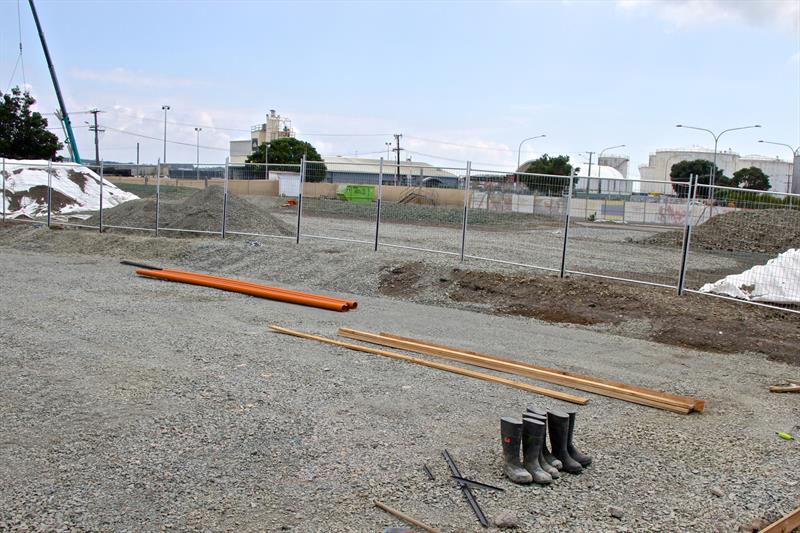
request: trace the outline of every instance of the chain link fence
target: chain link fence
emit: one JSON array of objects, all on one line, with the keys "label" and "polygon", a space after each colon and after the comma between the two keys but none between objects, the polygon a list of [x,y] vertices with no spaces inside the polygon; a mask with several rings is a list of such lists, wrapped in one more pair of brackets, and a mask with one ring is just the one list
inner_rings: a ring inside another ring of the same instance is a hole
[{"label": "chain link fence", "polygon": [[[154,234],[283,239],[295,241],[324,239],[373,248],[394,247],[447,254],[461,259],[505,263],[566,275],[583,275],[670,288],[674,290],[734,299],[800,313],[800,195],[758,191],[683,182],[664,182],[509,173],[460,167],[439,167],[422,163],[381,161],[330,163],[306,160],[299,165],[270,164],[180,165],[99,165],[80,172],[73,164],[13,164],[1,161],[3,220],[74,226],[103,231],[145,230]],[[128,192],[140,199],[126,202]]]}]

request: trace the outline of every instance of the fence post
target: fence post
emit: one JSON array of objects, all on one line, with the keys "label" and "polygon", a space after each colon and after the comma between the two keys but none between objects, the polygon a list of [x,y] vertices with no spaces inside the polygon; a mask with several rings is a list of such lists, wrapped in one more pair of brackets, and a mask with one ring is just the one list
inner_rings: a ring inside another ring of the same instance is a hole
[{"label": "fence post", "polygon": [[299,244],[300,240],[301,225],[302,215],[302,206],[303,188],[305,180],[306,164],[306,159],[305,155],[301,158],[300,173],[300,179],[298,195],[297,213],[296,236],[296,244]]},{"label": "fence post", "polygon": [[467,161],[466,165],[466,169],[464,189],[464,209],[462,221],[462,232],[460,252],[460,261],[464,261],[465,252],[466,236],[468,220],[468,209],[471,173],[471,161]]},{"label": "fence post", "polygon": [[5,159],[3,156],[2,161],[2,167],[0,173],[2,176],[2,221],[5,222],[6,220],[6,180],[5,163]]},{"label": "fence post", "polygon": [[160,183],[161,167],[160,158],[157,163],[156,188],[156,212],[155,235],[158,236],[159,234],[160,204]]},{"label": "fence post", "polygon": [[229,158],[226,156],[224,171],[223,205],[222,221],[221,236],[223,240],[226,236],[226,228],[227,212],[229,176]]},{"label": "fence post", "polygon": [[99,232],[102,233],[103,231],[103,191],[104,183],[103,185],[104,177],[104,164],[101,160],[99,169],[100,171],[100,186],[99,209]]},{"label": "fence post", "polygon": [[560,278],[564,278],[566,271],[566,263],[567,249],[569,234],[572,195],[574,178],[571,176],[568,177],[568,192],[563,241],[562,248],[562,254],[560,268]]},{"label": "fence post", "polygon": [[684,294],[685,279],[691,233],[693,204],[693,199],[696,197],[698,176],[690,174],[690,184],[687,193],[687,207],[682,249],[682,253],[677,290],[679,296]]},{"label": "fence post", "polygon": [[377,200],[376,223],[375,232],[374,247],[374,251],[378,251],[380,223],[381,211],[382,192],[383,170],[384,159],[385,158],[381,157],[379,167],[378,183],[377,192],[378,190]]},{"label": "fence post", "polygon": [[47,177],[48,182],[47,203],[47,227],[49,228],[51,225],[51,215],[52,193],[52,181],[51,176],[52,162],[48,160]]}]

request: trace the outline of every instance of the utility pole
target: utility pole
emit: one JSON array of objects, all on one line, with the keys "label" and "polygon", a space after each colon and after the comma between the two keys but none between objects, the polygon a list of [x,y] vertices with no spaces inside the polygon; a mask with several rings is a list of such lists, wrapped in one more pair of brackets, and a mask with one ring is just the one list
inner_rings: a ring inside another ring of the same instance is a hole
[{"label": "utility pole", "polygon": [[587,198],[590,191],[591,169],[592,171],[592,159],[595,152],[590,151],[586,153],[590,154],[589,155],[589,159],[587,175],[587,181],[586,188]]},{"label": "utility pole", "polygon": [[93,115],[94,125],[89,127],[90,131],[94,131],[95,157],[95,161],[98,166],[100,164],[99,153],[99,135],[98,137],[100,131],[106,131],[98,129],[98,121],[97,116],[100,111],[96,108],[90,110],[90,113]]},{"label": "utility pole", "polygon": [[136,174],[138,177],[139,173],[140,155],[140,146],[138,141],[136,144]]},{"label": "utility pole", "polygon": [[400,150],[401,152],[400,143],[400,138],[402,138],[402,134],[394,134],[395,141],[396,147],[393,149],[396,153],[396,166],[395,185],[399,184],[400,168]]}]

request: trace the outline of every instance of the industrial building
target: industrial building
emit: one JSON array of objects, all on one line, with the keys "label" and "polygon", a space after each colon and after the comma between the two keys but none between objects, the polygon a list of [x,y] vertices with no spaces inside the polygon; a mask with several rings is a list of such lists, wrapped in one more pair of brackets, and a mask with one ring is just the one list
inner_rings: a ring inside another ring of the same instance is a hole
[{"label": "industrial building", "polygon": [[[669,174],[673,165],[682,161],[689,161],[699,159],[714,161],[714,150],[702,147],[694,146],[687,148],[680,148],[660,150],[650,154],[648,164],[639,167],[641,179],[646,181],[641,183],[641,192],[650,193],[670,193],[671,189],[667,183],[670,179]],[[792,186],[794,192],[800,192],[800,183],[793,183],[792,177],[793,163],[776,157],[772,158],[758,155],[752,155],[742,156],[730,150],[717,151],[716,159],[718,168],[722,170],[727,177],[732,177],[735,171],[753,166],[760,168],[770,179],[771,191],[778,192],[788,192]],[[647,181],[658,182],[649,184]]]},{"label": "industrial building", "polygon": [[[454,188],[459,186],[459,176],[426,163],[407,160],[402,162],[398,169],[396,162],[388,161],[383,161],[383,184],[392,185],[405,185],[429,187],[441,187]],[[377,184],[381,169],[381,161],[376,159],[336,156],[328,156],[323,158],[327,168],[326,181],[333,183],[371,184]]]},{"label": "industrial building", "polygon": [[270,142],[280,138],[290,137],[294,137],[294,131],[291,126],[291,121],[277,114],[275,110],[270,110],[266,117],[265,123],[257,125],[251,127],[251,134],[250,139],[230,141],[230,162],[236,164],[245,163],[247,158],[262,144],[266,142]]}]

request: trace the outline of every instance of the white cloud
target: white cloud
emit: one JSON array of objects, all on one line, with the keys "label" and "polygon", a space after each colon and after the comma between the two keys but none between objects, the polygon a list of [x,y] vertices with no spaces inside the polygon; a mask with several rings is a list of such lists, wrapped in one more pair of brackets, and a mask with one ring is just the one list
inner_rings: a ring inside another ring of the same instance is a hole
[{"label": "white cloud", "polygon": [[617,0],[617,7],[626,13],[641,14],[654,14],[679,29],[684,29],[716,23],[732,22],[758,28],[779,29],[783,31],[800,33],[800,2],[793,0]]},{"label": "white cloud", "polygon": [[208,83],[204,81],[186,78],[162,76],[145,73],[141,71],[133,71],[123,68],[115,68],[106,70],[88,69],[74,69],[70,70],[69,74],[76,79],[85,81],[102,82],[139,88],[160,88],[193,87],[208,85]]}]

